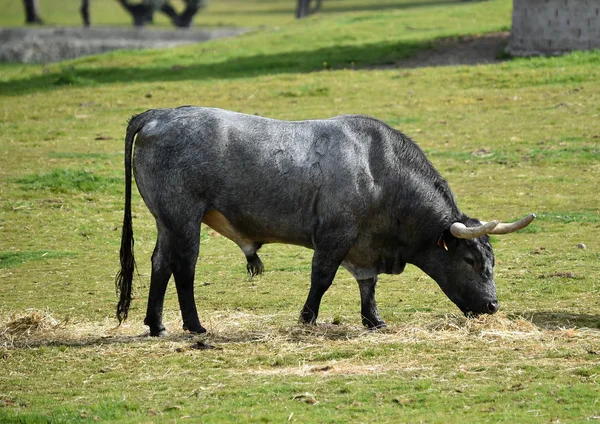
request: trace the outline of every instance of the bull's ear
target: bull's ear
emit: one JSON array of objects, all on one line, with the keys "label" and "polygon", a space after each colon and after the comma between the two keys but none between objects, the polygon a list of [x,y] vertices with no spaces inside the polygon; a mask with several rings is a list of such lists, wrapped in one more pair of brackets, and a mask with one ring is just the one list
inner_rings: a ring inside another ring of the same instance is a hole
[{"label": "bull's ear", "polygon": [[446,242],[444,238],[444,237],[443,233],[439,238],[437,242],[437,246],[440,247],[444,248],[447,252],[449,250]]},{"label": "bull's ear", "polygon": [[437,246],[447,251],[449,251],[453,248],[455,247],[456,239],[450,232],[451,231],[447,230],[440,236],[437,242]]}]

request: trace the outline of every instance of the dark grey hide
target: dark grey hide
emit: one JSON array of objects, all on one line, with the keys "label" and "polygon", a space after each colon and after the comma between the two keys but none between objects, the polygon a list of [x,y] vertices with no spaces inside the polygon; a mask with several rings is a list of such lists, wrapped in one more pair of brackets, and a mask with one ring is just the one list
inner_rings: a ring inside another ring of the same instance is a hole
[{"label": "dark grey hide", "polygon": [[162,321],[163,300],[170,276],[174,277],[185,330],[199,333],[206,332],[199,320],[194,299],[194,275],[199,249],[200,224],[204,222],[239,246],[247,258],[249,274],[254,275],[264,270],[257,252],[264,243],[287,243],[314,249],[310,290],[300,318],[303,323],[315,323],[321,300],[341,265],[357,279],[360,291],[362,323],[372,329],[386,324],[379,316],[375,299],[375,290],[378,274],[400,274],[408,262],[416,265],[434,279],[445,293],[463,312],[494,313],[498,307],[493,276],[494,256],[487,236],[466,240],[454,238],[448,230],[452,223],[459,222],[471,227],[481,223],[461,213],[448,186],[417,145],[402,133],[371,117],[350,115],[323,120],[287,122],[211,108],[181,107],[174,109],[150,110],[132,118],[127,129],[125,144],[126,198],[121,255],[122,270],[117,277],[117,288],[120,293],[117,315],[119,320],[126,319],[130,303],[134,264],[131,219],[131,160],[135,134],[134,172],[139,191],[156,220],[158,236],[152,259],[151,285],[145,322],[153,336],[166,333]]}]

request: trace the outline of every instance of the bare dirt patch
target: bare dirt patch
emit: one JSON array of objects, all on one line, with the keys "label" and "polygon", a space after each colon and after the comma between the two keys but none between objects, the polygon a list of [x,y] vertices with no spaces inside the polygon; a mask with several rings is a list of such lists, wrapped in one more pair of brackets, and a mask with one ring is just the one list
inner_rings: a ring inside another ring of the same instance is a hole
[{"label": "bare dirt patch", "polygon": [[473,36],[465,36],[440,39],[434,42],[433,46],[429,49],[423,50],[419,52],[413,57],[405,59],[395,64],[383,67],[384,68],[412,68],[438,66],[473,65],[497,63],[506,60],[507,56],[504,50],[508,44],[510,32],[495,32]]}]

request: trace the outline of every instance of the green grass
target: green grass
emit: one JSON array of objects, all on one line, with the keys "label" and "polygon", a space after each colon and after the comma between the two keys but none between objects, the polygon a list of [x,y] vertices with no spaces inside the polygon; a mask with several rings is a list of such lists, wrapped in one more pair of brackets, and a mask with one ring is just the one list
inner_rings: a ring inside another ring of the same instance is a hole
[{"label": "green grass", "polygon": [[[430,45],[438,38],[506,29],[510,24],[510,0],[473,2],[388,0],[375,3],[362,0],[325,1],[323,13],[296,23],[291,0],[243,2],[222,1],[210,3],[197,22],[264,27],[238,38],[164,50],[122,51],[47,66],[0,64],[0,290],[0,422],[365,422],[586,422],[599,416],[600,258],[598,238],[600,162],[598,116],[600,112],[600,52],[583,52],[548,58],[516,59],[494,65],[404,69],[389,65]],[[485,220],[512,220],[533,211],[539,218],[525,231],[492,239],[496,257],[495,275],[502,310],[495,316],[467,321],[429,278],[412,265],[401,276],[381,276],[377,291],[380,311],[390,328],[368,333],[360,326],[360,298],[356,282],[342,269],[324,299],[317,327],[304,327],[295,323],[309,287],[311,251],[289,245],[266,245],[260,250],[266,274],[248,281],[244,256],[233,243],[204,227],[195,293],[201,319],[210,332],[205,338],[183,334],[173,283],[165,301],[166,339],[150,339],[143,324],[155,236],[154,220],[136,191],[133,198],[134,228],[139,276],[128,323],[116,329],[114,279],[118,266],[123,204],[123,136],[130,116],[151,108],[186,104],[214,106],[283,119],[323,118],[345,113],[362,113],[379,117],[414,138],[449,182],[463,211]],[[96,24],[129,24],[115,1],[93,1]],[[39,3],[48,22],[79,25],[74,5],[54,8],[50,0]],[[17,26],[22,20],[21,3],[5,1],[0,23]]]},{"label": "green grass", "polygon": [[588,212],[584,211],[578,211],[557,213],[555,212],[545,212],[539,215],[539,219],[546,221],[564,223],[562,224],[577,223],[587,223],[591,224],[600,222],[600,215],[597,210]]},{"label": "green grass", "polygon": [[8,268],[22,265],[29,261],[35,261],[74,256],[73,253],[66,252],[44,251],[30,251],[28,252],[0,252],[0,268]]},{"label": "green grass", "polygon": [[89,192],[112,190],[118,192],[122,181],[120,178],[109,178],[97,175],[90,171],[66,169],[55,169],[48,173],[29,175],[13,180],[27,190],[48,190],[58,193],[65,193],[73,191]]}]

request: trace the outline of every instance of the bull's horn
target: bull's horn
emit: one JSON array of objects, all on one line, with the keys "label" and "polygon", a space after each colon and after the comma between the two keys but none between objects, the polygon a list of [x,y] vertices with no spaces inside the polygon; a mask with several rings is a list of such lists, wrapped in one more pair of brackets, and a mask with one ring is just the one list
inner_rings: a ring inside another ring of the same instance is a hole
[{"label": "bull's horn", "polygon": [[514,232],[522,229],[526,227],[536,218],[536,214],[530,214],[519,220],[513,223],[500,223],[496,226],[494,228],[489,234],[506,234]]},{"label": "bull's horn", "polygon": [[525,228],[536,218],[535,214],[530,214],[525,217],[513,223],[499,223],[498,221],[484,222],[480,225],[475,227],[467,227],[463,224],[457,222],[451,225],[450,230],[452,235],[457,238],[466,239],[476,238],[488,234],[507,234]]},{"label": "bull's horn", "polygon": [[491,233],[494,229],[500,223],[497,221],[490,221],[492,222],[487,222],[475,227],[468,227],[461,223],[457,222],[453,223],[450,228],[450,232],[454,237],[462,239],[470,239],[475,238]]}]

